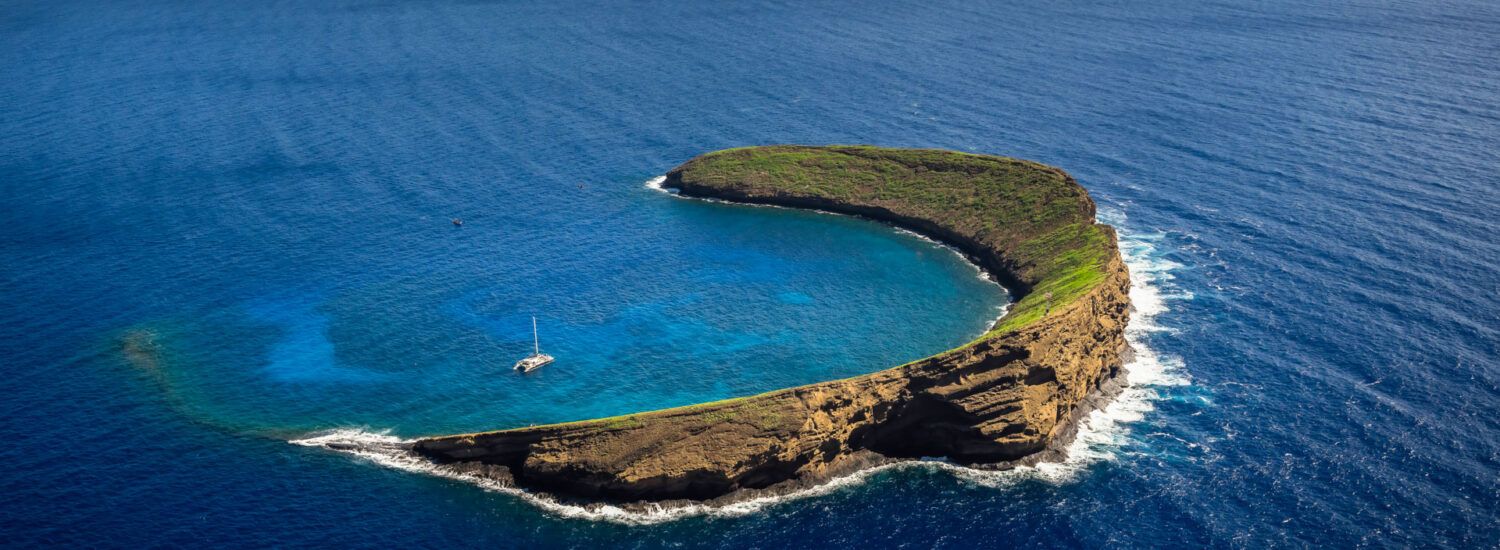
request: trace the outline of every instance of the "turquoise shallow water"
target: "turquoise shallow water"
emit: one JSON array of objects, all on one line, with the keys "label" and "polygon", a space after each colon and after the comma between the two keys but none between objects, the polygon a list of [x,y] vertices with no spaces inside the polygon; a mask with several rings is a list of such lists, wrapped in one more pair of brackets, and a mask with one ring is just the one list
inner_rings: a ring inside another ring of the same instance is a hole
[{"label": "turquoise shallow water", "polygon": [[[1012,4],[469,2],[0,2],[0,464],[0,530],[14,546],[189,547],[346,546],[541,547],[1492,547],[1500,543],[1500,318],[1496,209],[1500,208],[1499,13],[1492,2],[1161,2]],[[737,508],[623,516],[561,508],[386,462],[288,442],[312,436],[378,440],[578,418],[727,397],[875,370],[964,343],[996,316],[1005,296],[949,251],[874,223],[819,214],[682,201],[644,187],[645,181],[706,150],[770,143],[867,143],[1003,154],[1063,167],[1087,187],[1117,228],[1135,280],[1133,391],[1090,422],[1068,462],[1007,474],[987,474],[931,462],[873,472],[801,498]],[[524,379],[505,370],[527,347],[532,314],[558,363]]]},{"label": "turquoise shallow water", "polygon": [[[143,358],[126,354],[131,366],[149,372],[188,417],[233,431],[280,436],[336,428],[357,428],[405,436],[477,431],[608,416],[754,394],[794,385],[861,374],[961,345],[984,331],[1004,309],[1005,293],[961,256],[934,243],[873,222],[842,216],[681,200],[637,186],[622,193],[641,210],[654,210],[653,231],[582,236],[578,247],[633,247],[644,250],[622,266],[613,258],[551,250],[524,245],[468,252],[461,243],[502,241],[507,227],[486,227],[480,218],[456,227],[439,218],[412,240],[413,254],[447,258],[448,266],[368,277],[368,282],[285,287],[176,318],[149,321],[123,329],[118,338],[141,345]],[[525,377],[511,371],[512,362],[531,353],[531,315],[556,363]],[[468,263],[452,265],[454,253],[468,255]],[[575,193],[563,200],[588,200]]]}]

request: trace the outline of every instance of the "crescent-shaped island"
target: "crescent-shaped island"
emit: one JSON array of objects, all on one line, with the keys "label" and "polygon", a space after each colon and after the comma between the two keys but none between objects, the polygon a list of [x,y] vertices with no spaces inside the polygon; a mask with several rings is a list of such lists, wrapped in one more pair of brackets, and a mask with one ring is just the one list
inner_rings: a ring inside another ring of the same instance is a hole
[{"label": "crescent-shaped island", "polygon": [[932,456],[979,467],[1004,468],[1053,458],[1073,436],[1078,419],[1114,391],[1127,347],[1123,332],[1129,313],[1129,275],[1117,249],[1114,229],[1095,221],[1095,205],[1083,188],[1060,169],[1022,160],[938,150],[843,146],[818,147],[782,145],[733,149],[704,154],[668,172],[664,185],[685,196],[830,211],[884,221],[954,245],[1003,282],[1016,301],[988,332],[964,346],[872,374],[790,388],[742,398],[601,419],[479,433],[422,438],[411,449],[445,469],[571,500],[634,503],[686,500],[723,502],[799,489],[872,465]]}]

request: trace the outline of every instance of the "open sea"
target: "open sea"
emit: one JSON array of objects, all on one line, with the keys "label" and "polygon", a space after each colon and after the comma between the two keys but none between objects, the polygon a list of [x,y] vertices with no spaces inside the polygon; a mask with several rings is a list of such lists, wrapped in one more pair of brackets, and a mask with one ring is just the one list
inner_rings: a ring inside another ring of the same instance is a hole
[{"label": "open sea", "polygon": [[[1485,1],[764,2],[12,1],[0,1],[0,527],[2,546],[163,547],[817,548],[1160,547],[1498,547],[1500,528],[1500,3]],[[995,474],[930,460],[863,472],[801,494],[719,508],[666,508],[646,513],[570,506],[431,472],[388,456],[327,451],[323,440],[377,442],[629,413],[868,373],[965,344],[1002,315],[1010,297],[959,254],[921,237],[859,218],[678,199],[649,185],[664,172],[704,151],[776,143],[934,147],[1031,159],[1066,169],[1099,201],[1101,219],[1116,226],[1134,281],[1130,391],[1088,418],[1066,461]],[[521,377],[509,365],[531,351],[531,318],[555,364]]]}]

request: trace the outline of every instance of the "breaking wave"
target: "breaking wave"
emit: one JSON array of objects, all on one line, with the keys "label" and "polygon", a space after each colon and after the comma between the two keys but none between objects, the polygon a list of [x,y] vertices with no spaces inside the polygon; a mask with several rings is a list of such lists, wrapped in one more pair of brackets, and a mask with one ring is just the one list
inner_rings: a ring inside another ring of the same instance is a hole
[{"label": "breaking wave", "polygon": [[[864,482],[878,472],[912,469],[947,472],[962,482],[999,488],[1030,480],[1061,484],[1073,481],[1097,463],[1115,461],[1118,452],[1131,444],[1131,425],[1143,420],[1161,397],[1160,389],[1189,384],[1181,360],[1150,349],[1146,338],[1153,333],[1174,331],[1156,323],[1157,316],[1169,310],[1170,301],[1192,299],[1192,293],[1166,291],[1179,264],[1166,259],[1156,250],[1163,233],[1134,233],[1123,228],[1125,213],[1113,210],[1100,212],[1101,220],[1118,228],[1120,252],[1131,274],[1130,296],[1133,312],[1124,334],[1134,350],[1134,357],[1124,365],[1127,387],[1108,404],[1081,419],[1075,438],[1064,452],[1064,460],[1002,470],[975,469],[940,460],[916,460],[881,465],[836,478],[817,486],[779,495],[758,497],[727,504],[654,505],[640,511],[607,504],[569,504],[479,476],[448,470],[409,450],[413,440],[361,429],[340,429],[317,433],[290,443],[352,454],[382,466],[456,480],[523,499],[547,513],[562,517],[636,525],[649,525],[698,516],[733,517],[746,515],[786,502],[828,494]],[[660,190],[663,176],[649,181],[646,186]]]}]

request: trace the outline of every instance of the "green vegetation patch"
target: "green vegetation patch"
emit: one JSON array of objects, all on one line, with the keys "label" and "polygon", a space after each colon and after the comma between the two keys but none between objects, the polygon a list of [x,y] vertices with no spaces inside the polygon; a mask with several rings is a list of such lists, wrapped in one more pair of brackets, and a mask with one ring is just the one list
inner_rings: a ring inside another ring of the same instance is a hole
[{"label": "green vegetation patch", "polygon": [[987,336],[1019,328],[1043,316],[1048,306],[1047,294],[1051,294],[1050,305],[1053,309],[1063,307],[1088,293],[1105,279],[1104,269],[1112,257],[1113,242],[1105,227],[1094,224],[1079,224],[1075,223],[1059,227],[1047,233],[1025,241],[1019,248],[1018,253],[1038,261],[1033,271],[1041,276],[1031,291],[1014,304],[1009,312]]},{"label": "green vegetation patch", "polygon": [[1061,170],[1023,160],[928,149],[893,149],[864,146],[809,147],[803,146],[769,146],[732,149],[701,155],[681,167],[681,178],[718,188],[752,188],[851,201],[900,202],[910,207],[905,215],[959,223],[962,229],[978,229],[1001,236],[1042,226],[1073,222],[1092,222],[1085,192]]}]

